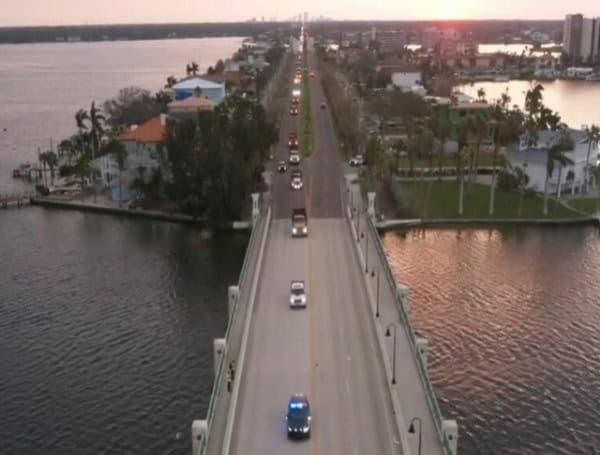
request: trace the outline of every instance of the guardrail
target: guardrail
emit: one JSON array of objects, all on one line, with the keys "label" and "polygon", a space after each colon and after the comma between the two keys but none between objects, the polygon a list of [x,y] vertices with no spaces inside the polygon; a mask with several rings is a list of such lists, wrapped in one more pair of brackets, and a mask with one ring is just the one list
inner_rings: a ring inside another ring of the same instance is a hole
[{"label": "guardrail", "polygon": [[[254,268],[258,254],[253,255],[257,241],[259,241],[268,221],[268,216],[265,215],[269,209],[265,210],[261,210],[260,216],[252,230],[241,269],[238,281],[238,285],[239,293],[228,320],[225,336],[224,337],[226,341],[224,351],[218,366],[217,373],[214,380],[206,418],[207,424],[207,435],[210,435],[212,425],[219,396],[224,383],[223,379],[226,369],[230,347],[230,340],[233,323],[238,315],[238,310],[243,296],[251,290],[247,287],[253,282],[248,278],[252,276],[249,271]],[[208,444],[208,436],[196,455],[205,455]]]}]

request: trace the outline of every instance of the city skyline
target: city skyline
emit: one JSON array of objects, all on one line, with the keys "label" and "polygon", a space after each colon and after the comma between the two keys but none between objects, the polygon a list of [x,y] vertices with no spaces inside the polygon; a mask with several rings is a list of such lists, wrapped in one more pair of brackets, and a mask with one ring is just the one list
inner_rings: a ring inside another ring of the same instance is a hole
[{"label": "city skyline", "polygon": [[163,23],[242,22],[252,18],[259,20],[263,18],[286,20],[307,10],[309,17],[324,16],[339,20],[455,20],[512,19],[561,20],[568,13],[581,13],[587,16],[600,16],[600,2],[596,0],[573,0],[567,5],[554,1],[546,2],[543,9],[533,2],[517,5],[512,2],[493,0],[482,2],[475,0],[425,0],[415,3],[382,0],[372,3],[343,3],[338,0],[306,0],[302,3],[293,5],[267,0],[231,0],[226,8],[218,9],[204,0],[173,0],[167,3],[150,0],[130,0],[126,2],[119,0],[104,0],[100,10],[97,3],[90,0],[53,0],[51,8],[46,0],[8,0],[8,4],[3,6],[3,13],[0,17],[0,27],[21,26],[114,24],[135,23]]}]

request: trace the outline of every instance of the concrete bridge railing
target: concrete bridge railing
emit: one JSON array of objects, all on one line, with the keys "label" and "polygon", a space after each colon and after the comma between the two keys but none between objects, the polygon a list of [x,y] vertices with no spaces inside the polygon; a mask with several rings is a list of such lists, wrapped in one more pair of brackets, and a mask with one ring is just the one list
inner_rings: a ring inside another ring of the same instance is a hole
[{"label": "concrete bridge railing", "polygon": [[[228,290],[228,322],[224,338],[216,338],[213,344],[214,366],[214,380],[209,405],[205,419],[193,421],[191,429],[192,437],[192,447],[194,455],[216,454],[221,452],[226,429],[230,414],[235,407],[235,403],[227,386],[228,378],[228,369],[232,362],[236,362],[236,369],[240,370],[238,358],[243,342],[243,334],[244,330],[256,289],[255,283],[260,272],[265,244],[271,217],[271,209],[268,204],[263,202],[261,209],[258,205],[258,198],[253,194],[253,225],[237,285],[230,286]],[[234,371],[234,378],[239,377],[241,371]]]}]

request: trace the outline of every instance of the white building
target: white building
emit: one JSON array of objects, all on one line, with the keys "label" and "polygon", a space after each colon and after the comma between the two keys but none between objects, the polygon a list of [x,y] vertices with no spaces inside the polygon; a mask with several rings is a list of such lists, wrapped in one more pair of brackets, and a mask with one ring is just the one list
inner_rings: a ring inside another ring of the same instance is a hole
[{"label": "white building", "polygon": [[413,90],[413,87],[418,86],[422,86],[422,77],[421,72],[417,71],[408,71],[406,72],[392,72],[391,77],[391,82],[393,86],[399,88],[403,91],[407,92]]},{"label": "white building", "polygon": [[600,18],[586,18],[579,14],[565,16],[563,35],[563,48],[565,53],[570,57],[574,59],[581,58],[585,62],[589,61],[594,62],[600,60]]},{"label": "white building", "polygon": [[[589,151],[590,166],[596,166],[598,162],[598,144],[592,144],[591,149],[586,137],[584,130],[567,129],[568,133],[573,143],[573,149],[563,154],[574,162],[560,169],[560,163],[555,163],[554,170],[549,180],[548,189],[549,194],[555,194],[559,197],[564,192],[580,192],[584,190],[586,171],[586,162]],[[520,143],[513,146],[508,153],[508,158],[512,167],[518,167],[524,170],[529,178],[529,188],[539,192],[544,192],[546,178],[548,153],[553,145],[560,139],[561,131],[541,131],[538,143],[532,147],[528,147],[526,137],[522,137]]]}]

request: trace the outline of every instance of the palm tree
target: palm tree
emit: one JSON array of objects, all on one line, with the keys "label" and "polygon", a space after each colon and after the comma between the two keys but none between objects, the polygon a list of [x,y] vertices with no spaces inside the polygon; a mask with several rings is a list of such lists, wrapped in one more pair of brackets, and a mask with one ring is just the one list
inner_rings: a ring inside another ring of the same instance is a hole
[{"label": "palm tree", "polygon": [[193,61],[192,62],[186,65],[186,73],[189,77],[191,75],[195,76],[198,73],[199,69],[199,64]]},{"label": "palm tree", "polygon": [[[100,109],[97,109],[93,100],[89,113],[90,132],[90,136],[92,147],[92,158],[91,156],[92,164],[95,159],[96,154],[99,148],[102,137],[105,131],[104,127],[106,122],[106,117],[102,114]],[[96,201],[96,173],[95,162],[91,170],[92,170],[92,179],[94,191],[94,204]]]},{"label": "palm tree", "polygon": [[493,154],[493,165],[492,182],[490,190],[489,215],[493,215],[495,206],[495,194],[497,178],[498,154],[500,147],[504,148],[518,140],[521,133],[522,117],[522,112],[516,107],[508,112],[507,108],[511,98],[506,94],[502,94],[502,99],[495,105],[493,124],[494,147]]},{"label": "palm tree", "polygon": [[585,189],[586,194],[589,190],[589,182],[591,175],[590,160],[591,150],[593,145],[596,144],[597,145],[600,140],[600,127],[594,124],[589,127],[585,127],[586,140],[588,144],[588,149],[586,157],[585,175],[584,179]]},{"label": "palm tree", "polygon": [[81,150],[80,151],[82,154],[85,153],[84,138],[84,134],[89,129],[86,122],[90,119],[88,113],[83,109],[81,109],[76,112],[75,117],[76,125],[78,130]]},{"label": "palm tree", "polygon": [[169,89],[173,87],[177,82],[177,79],[172,75],[171,75],[167,77],[165,86],[164,87],[165,89]]},{"label": "palm tree", "polygon": [[470,161],[469,178],[469,186],[476,180],[478,169],[480,151],[482,142],[489,129],[488,122],[482,115],[475,115],[471,121],[472,130],[475,136],[475,147],[473,150],[473,154]]},{"label": "palm tree", "polygon": [[48,153],[50,152],[41,152],[43,153],[38,153],[38,160],[42,167],[42,170],[44,183],[47,187],[47,180],[46,167],[48,163]]},{"label": "palm tree", "polygon": [[439,144],[438,149],[438,178],[441,179],[445,144],[448,139],[450,135],[450,126],[448,122],[447,117],[443,115],[432,115],[431,120],[431,129],[437,139]]},{"label": "palm tree", "polygon": [[570,164],[573,164],[573,160],[566,156],[563,152],[572,150],[573,146],[573,142],[564,128],[560,135],[560,136],[556,143],[551,147],[547,154],[546,175],[544,189],[544,201],[543,214],[548,215],[548,188],[549,182],[554,170],[555,162],[559,164],[558,189],[560,193],[562,172],[562,168]]},{"label": "palm tree", "polygon": [[462,216],[463,214],[464,200],[464,165],[467,160],[472,154],[472,146],[466,145],[461,148],[455,155],[457,165],[458,177],[460,185],[459,196],[459,215]]},{"label": "palm tree", "polygon": [[487,103],[486,97],[486,93],[484,88],[482,87],[477,90],[477,101],[481,103]]},{"label": "palm tree", "polygon": [[51,175],[51,183],[53,186],[55,174],[54,171],[56,167],[58,164],[58,158],[57,154],[53,151],[50,151],[46,152],[46,162],[48,165],[50,169]]}]

